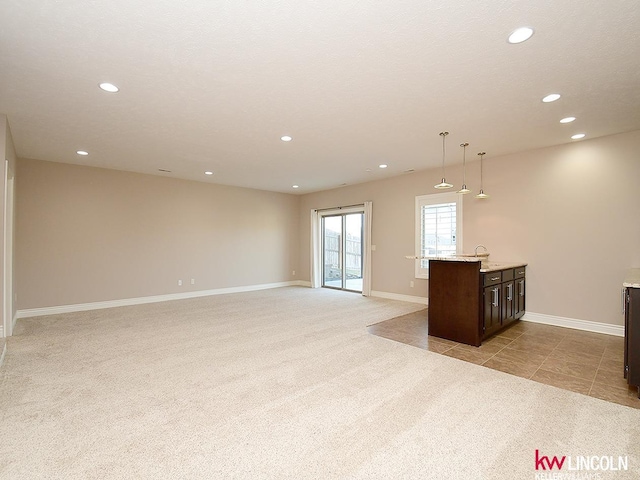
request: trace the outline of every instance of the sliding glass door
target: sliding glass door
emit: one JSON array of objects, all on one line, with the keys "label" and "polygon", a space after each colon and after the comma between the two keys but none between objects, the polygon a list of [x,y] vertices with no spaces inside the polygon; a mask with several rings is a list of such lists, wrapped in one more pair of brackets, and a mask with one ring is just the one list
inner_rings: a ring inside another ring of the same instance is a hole
[{"label": "sliding glass door", "polygon": [[335,288],[353,291],[362,292],[363,272],[363,212],[322,216],[323,270],[322,275],[324,287]]}]

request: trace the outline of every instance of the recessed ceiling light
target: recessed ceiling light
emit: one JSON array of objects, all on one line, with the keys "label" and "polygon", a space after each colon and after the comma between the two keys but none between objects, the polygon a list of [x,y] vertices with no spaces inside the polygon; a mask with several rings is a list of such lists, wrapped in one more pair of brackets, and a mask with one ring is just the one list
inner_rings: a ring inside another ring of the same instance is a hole
[{"label": "recessed ceiling light", "polygon": [[281,137],[281,140],[285,142],[290,142],[292,139],[292,137],[288,135],[286,135]]},{"label": "recessed ceiling light", "polygon": [[565,123],[570,123],[576,120],[576,117],[575,117],[569,116],[571,117],[566,117],[560,120],[560,123],[567,124]]},{"label": "recessed ceiling light", "polygon": [[583,133],[579,133],[579,134],[572,135],[571,138],[575,140],[584,138],[587,135]]},{"label": "recessed ceiling light", "polygon": [[119,91],[118,87],[110,83],[104,82],[106,83],[102,83],[99,85],[101,89],[107,92],[111,93],[115,93]]},{"label": "recessed ceiling light", "polygon": [[298,185],[294,185],[293,184],[292,188],[296,189],[300,187]]},{"label": "recessed ceiling light", "polygon": [[388,167],[388,165],[386,164],[381,164],[380,163],[379,168],[384,169]]},{"label": "recessed ceiling light", "polygon": [[205,171],[205,173],[204,171],[205,175],[213,175],[213,172],[211,171]]},{"label": "recessed ceiling light", "polygon": [[511,33],[508,38],[508,42],[512,44],[516,44],[521,43],[527,40],[532,36],[534,32],[532,28],[528,27],[520,27]]},{"label": "recessed ceiling light", "polygon": [[78,155],[85,156],[89,155],[89,153],[87,151],[79,150],[76,152]]},{"label": "recessed ceiling light", "polygon": [[553,102],[557,100],[562,96],[559,94],[553,93],[555,94],[550,94],[546,96],[542,99],[542,102],[546,103]]}]

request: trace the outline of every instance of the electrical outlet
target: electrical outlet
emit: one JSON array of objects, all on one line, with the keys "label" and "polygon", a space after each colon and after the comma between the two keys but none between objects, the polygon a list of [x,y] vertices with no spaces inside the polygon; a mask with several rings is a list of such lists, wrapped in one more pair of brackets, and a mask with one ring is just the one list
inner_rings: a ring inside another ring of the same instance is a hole
[{"label": "electrical outlet", "polygon": [[182,286],[183,282],[182,284],[182,280],[178,280],[178,286]]},{"label": "electrical outlet", "polygon": [[292,272],[292,276],[295,276],[296,275],[296,271],[294,269]]},{"label": "electrical outlet", "polygon": [[414,286],[414,281],[410,281],[410,287],[413,288]]},{"label": "electrical outlet", "polygon": [[191,285],[195,285],[195,279],[193,278],[191,278],[191,283],[190,281]]}]

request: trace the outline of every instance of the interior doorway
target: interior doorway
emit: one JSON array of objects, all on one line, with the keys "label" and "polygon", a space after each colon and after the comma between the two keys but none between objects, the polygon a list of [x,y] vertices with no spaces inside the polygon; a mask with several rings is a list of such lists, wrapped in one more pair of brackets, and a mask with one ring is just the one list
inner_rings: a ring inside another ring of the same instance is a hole
[{"label": "interior doorway", "polygon": [[326,287],[363,293],[363,262],[364,212],[356,212],[354,213],[346,213],[322,215],[322,286]]}]

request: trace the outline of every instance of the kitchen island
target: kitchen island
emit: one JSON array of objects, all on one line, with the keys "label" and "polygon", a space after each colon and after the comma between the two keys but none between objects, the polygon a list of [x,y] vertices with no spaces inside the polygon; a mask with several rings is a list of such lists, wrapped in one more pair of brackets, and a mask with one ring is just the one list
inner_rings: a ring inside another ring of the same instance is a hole
[{"label": "kitchen island", "polygon": [[429,260],[428,331],[429,335],[479,347],[482,341],[520,319],[525,314],[525,279],[526,263],[506,263],[481,261],[478,257],[448,257]]}]

